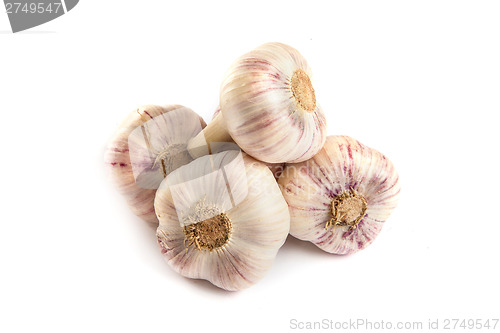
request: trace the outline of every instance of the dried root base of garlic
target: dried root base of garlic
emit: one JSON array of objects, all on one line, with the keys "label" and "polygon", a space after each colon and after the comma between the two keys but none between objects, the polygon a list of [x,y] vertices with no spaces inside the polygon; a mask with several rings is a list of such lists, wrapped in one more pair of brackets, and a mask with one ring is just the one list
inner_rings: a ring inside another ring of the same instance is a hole
[{"label": "dried root base of garlic", "polygon": [[228,290],[240,290],[248,287],[260,280],[272,264],[277,253],[288,235],[290,218],[288,207],[270,170],[262,163],[241,152],[232,150],[201,157],[171,173],[163,182],[157,192],[155,200],[155,208],[160,223],[157,231],[158,243],[170,266],[177,272],[186,277],[207,280],[218,287]]},{"label": "dried root base of garlic", "polygon": [[221,213],[205,220],[183,227],[183,229],[187,243],[186,248],[192,245],[196,247],[199,250],[207,250],[211,251],[215,249],[223,246],[228,242],[232,228],[231,227],[231,222],[228,216],[224,213]]},{"label": "dried root base of garlic", "polygon": [[332,200],[331,205],[332,218],[326,223],[325,228],[327,230],[331,228],[331,232],[337,226],[347,226],[351,229],[355,229],[359,223],[366,214],[367,207],[367,203],[364,197],[358,194],[354,189],[350,188],[350,189],[338,195]]},{"label": "dried root base of garlic", "polygon": [[154,199],[156,190],[163,179],[171,172],[179,167],[193,161],[187,150],[187,142],[202,130],[206,125],[202,118],[190,109],[179,105],[158,106],[154,105],[145,105],[134,111],[124,120],[107,148],[105,155],[105,164],[119,191],[125,198],[130,208],[137,216],[150,223],[157,224],[158,222],[154,209]]},{"label": "dried root base of garlic", "polygon": [[329,136],[322,150],[311,159],[302,163],[288,164],[278,180],[284,197],[289,206],[291,217],[290,235],[310,242],[327,252],[338,254],[348,254],[356,252],[371,244],[381,230],[384,223],[396,206],[398,201],[400,190],[398,175],[392,163],[383,155],[374,149],[370,148],[347,136]]}]

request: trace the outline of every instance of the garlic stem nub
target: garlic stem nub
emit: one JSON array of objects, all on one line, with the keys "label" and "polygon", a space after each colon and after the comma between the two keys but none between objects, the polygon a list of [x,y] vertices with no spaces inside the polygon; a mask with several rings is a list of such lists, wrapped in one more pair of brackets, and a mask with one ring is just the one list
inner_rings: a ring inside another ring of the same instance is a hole
[{"label": "garlic stem nub", "polygon": [[230,143],[234,142],[230,135],[228,134],[226,126],[222,114],[218,113],[210,123],[209,122],[210,126],[206,128],[188,142],[187,150],[193,158],[197,158],[206,155],[215,153],[216,149],[213,147],[226,143]]}]

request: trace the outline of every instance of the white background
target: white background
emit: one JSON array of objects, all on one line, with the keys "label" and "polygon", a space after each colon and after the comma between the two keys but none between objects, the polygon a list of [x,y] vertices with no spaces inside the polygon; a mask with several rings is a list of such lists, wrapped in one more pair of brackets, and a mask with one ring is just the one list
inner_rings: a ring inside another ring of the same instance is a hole
[{"label": "white background", "polygon": [[[483,319],[500,318],[499,264],[500,234],[498,144],[500,140],[497,115],[500,110],[500,5],[498,1],[347,1],[339,2],[297,1],[82,1],[65,16],[23,33],[11,34],[6,14],[0,13],[1,204],[0,247],[0,331],[5,332],[218,332],[292,332],[290,320],[307,321],[363,319],[374,321],[423,321],[425,328],[429,319],[464,318]],[[327,254],[310,244],[289,237],[265,278],[253,287],[237,293],[224,292],[204,281],[188,280],[174,273],[163,259],[155,241],[155,230],[134,216],[104,174],[103,151],[123,117],[142,104],[183,104],[200,113],[208,121],[218,102],[219,85],[227,68],[238,56],[267,41],[281,41],[297,48],[311,64],[318,99],[328,116],[329,134],[346,134],[385,153],[397,167],[402,185],[401,202],[374,243],[362,252],[344,257]]]}]

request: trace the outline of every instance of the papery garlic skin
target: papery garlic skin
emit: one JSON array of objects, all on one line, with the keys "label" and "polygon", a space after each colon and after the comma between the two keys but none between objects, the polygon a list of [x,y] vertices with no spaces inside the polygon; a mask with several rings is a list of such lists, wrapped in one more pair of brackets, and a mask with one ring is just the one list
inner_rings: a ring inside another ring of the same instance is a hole
[{"label": "papery garlic skin", "polygon": [[240,57],[229,69],[221,86],[220,99],[220,106],[228,132],[236,143],[247,153],[259,160],[271,163],[298,162],[306,160],[315,155],[323,146],[326,136],[326,121],[324,113],[317,102],[311,82],[311,70],[305,59],[296,49],[282,43],[267,43]]},{"label": "papery garlic skin", "polygon": [[[372,243],[381,230],[384,223],[396,206],[399,198],[400,190],[399,177],[392,163],[383,154],[347,136],[328,136],[322,150],[311,159],[301,163],[287,165],[278,181],[289,207],[291,218],[291,225],[290,234],[299,239],[312,242],[317,246],[327,252],[338,254],[351,254],[363,249]],[[348,195],[355,193],[366,200],[366,209],[357,223],[351,227],[346,225],[328,225],[333,217],[332,201],[343,194]]]},{"label": "papery garlic skin", "polygon": [[190,109],[180,105],[168,105],[164,106],[150,105],[145,105],[130,113],[122,123],[107,147],[104,158],[107,170],[121,194],[125,197],[128,205],[133,213],[148,223],[157,224],[158,222],[154,209],[154,199],[157,187],[166,174],[181,165],[189,163],[192,159],[186,150],[187,142],[202,130],[206,125],[203,119]]},{"label": "papery garlic skin", "polygon": [[[244,289],[259,281],[272,264],[277,253],[288,235],[290,218],[287,205],[271,172],[265,165],[238,151],[228,151],[201,157],[189,164],[178,169],[168,176],[157,191],[155,206],[159,221],[157,232],[158,242],[169,264],[176,271],[187,278],[204,279],[223,289],[233,291]],[[207,219],[216,214],[224,214],[230,221],[230,230],[227,241],[224,245],[210,250],[189,243],[184,230],[196,222],[191,220],[193,210],[201,211],[199,219]],[[219,184],[221,179],[227,179],[229,183]],[[174,185],[177,200],[172,196]],[[230,162],[237,161],[239,154],[240,160],[232,166]],[[224,171],[225,177],[217,176]]]},{"label": "papery garlic skin", "polygon": [[[262,162],[266,164],[271,171],[277,181],[283,171],[285,166],[285,163],[274,163]],[[220,112],[221,112],[220,107],[217,107],[212,117],[213,121]],[[234,146],[239,148],[236,144],[233,144]],[[217,150],[220,151],[222,150]]]}]

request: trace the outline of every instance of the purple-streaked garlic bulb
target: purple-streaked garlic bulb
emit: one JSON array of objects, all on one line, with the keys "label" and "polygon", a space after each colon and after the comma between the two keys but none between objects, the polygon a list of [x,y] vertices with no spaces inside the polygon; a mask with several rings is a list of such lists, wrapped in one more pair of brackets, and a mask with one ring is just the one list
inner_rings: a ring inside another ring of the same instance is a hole
[{"label": "purple-streaked garlic bulb", "polygon": [[105,164],[118,189],[122,193],[133,213],[149,223],[158,223],[154,208],[154,199],[157,188],[166,175],[180,166],[187,164],[193,160],[187,151],[187,142],[202,130],[206,125],[203,119],[190,109],[180,105],[169,105],[165,106],[145,105],[130,113],[122,123],[107,148],[105,155]]},{"label": "purple-streaked garlic bulb", "polygon": [[290,218],[288,207],[275,180],[268,167],[240,151],[231,150],[201,157],[171,173],[162,183],[156,194],[155,207],[159,222],[157,231],[158,243],[169,264],[175,271],[188,278],[204,279],[221,288],[232,291],[244,289],[259,281],[272,264],[279,249],[283,244],[289,232]]},{"label": "purple-streaked garlic bulb", "polygon": [[373,242],[381,230],[384,223],[397,205],[400,189],[397,173],[392,163],[383,154],[347,136],[328,136],[322,150],[311,159],[300,163],[287,165],[278,181],[285,199],[288,203],[291,217],[290,234],[299,239],[312,242],[324,251],[337,254],[350,254],[363,249]]},{"label": "purple-streaked garlic bulb", "polygon": [[326,136],[326,120],[324,114],[317,101],[311,78],[311,71],[305,59],[296,49],[282,43],[267,43],[240,57],[229,69],[221,86],[220,97],[221,112],[210,122],[206,128],[189,143],[189,150],[195,156],[201,156],[199,148],[215,142],[234,141],[248,154],[259,160],[270,163],[300,162],[308,159],[315,155],[323,146]]}]

